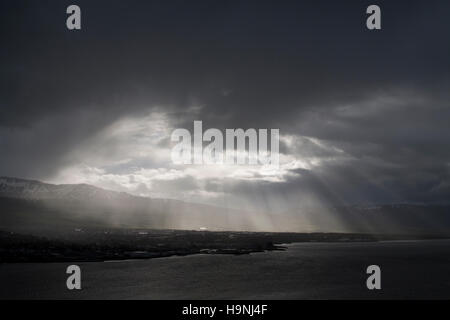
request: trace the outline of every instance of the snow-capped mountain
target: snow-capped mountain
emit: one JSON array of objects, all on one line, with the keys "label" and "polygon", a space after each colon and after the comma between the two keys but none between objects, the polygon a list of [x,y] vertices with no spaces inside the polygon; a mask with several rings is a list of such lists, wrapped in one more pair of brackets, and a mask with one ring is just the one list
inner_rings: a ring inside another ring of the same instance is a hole
[{"label": "snow-capped mountain", "polygon": [[177,229],[255,231],[324,232],[412,233],[450,234],[450,206],[404,204],[339,206],[333,206],[321,208],[301,208],[279,213],[252,212],[222,208],[213,206],[166,199],[155,199],[135,196],[125,193],[107,190],[84,184],[76,184],[54,185],[37,181],[5,177],[0,177],[0,230],[21,227],[60,229],[61,226],[70,227],[90,226]]},{"label": "snow-capped mountain", "polygon": [[86,201],[95,199],[98,200],[111,200],[117,198],[133,198],[133,196],[128,194],[102,189],[86,184],[64,184],[58,185],[45,183],[38,181],[7,177],[0,177],[0,196],[4,197],[37,200],[53,199],[74,200]]},{"label": "snow-capped mountain", "polygon": [[253,217],[247,212],[201,204],[189,203],[177,200],[165,199],[155,199],[130,195],[126,193],[107,190],[85,184],[68,184],[56,185],[37,181],[6,177],[0,177],[0,230],[5,226],[42,225],[46,227],[56,225],[84,226],[88,225],[147,228],[176,229],[239,230],[256,230],[252,222]]}]

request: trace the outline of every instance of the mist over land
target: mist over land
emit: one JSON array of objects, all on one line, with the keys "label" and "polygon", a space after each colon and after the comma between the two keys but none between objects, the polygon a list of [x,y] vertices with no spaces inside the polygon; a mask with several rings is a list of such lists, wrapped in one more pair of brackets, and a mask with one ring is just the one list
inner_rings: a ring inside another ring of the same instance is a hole
[{"label": "mist over land", "polygon": [[358,206],[334,206],[318,208],[306,207],[278,213],[254,212],[232,209],[168,199],[156,199],[134,196],[126,193],[111,191],[84,184],[74,185],[57,185],[21,179],[2,177],[0,181],[0,200],[1,212],[0,229],[18,230],[52,233],[62,229],[89,228],[177,229],[182,230],[285,232],[337,232],[379,234],[432,234],[439,235],[446,234],[450,228],[449,206],[439,205],[413,205],[409,204]]},{"label": "mist over land", "polygon": [[[89,185],[56,185],[22,179],[2,177],[0,181],[0,242],[2,246],[0,253],[0,262],[96,261],[128,259],[143,259],[200,253],[211,254],[245,254],[270,250],[285,250],[280,244],[295,242],[369,242],[383,240],[448,238],[450,225],[447,206],[392,205],[363,207],[359,206],[332,207],[324,214],[318,208],[308,208],[264,216],[270,224],[262,225],[253,221],[261,221],[261,212],[254,213],[174,200],[139,197],[124,193],[106,190]],[[331,224],[328,218],[330,213],[341,224]]]}]

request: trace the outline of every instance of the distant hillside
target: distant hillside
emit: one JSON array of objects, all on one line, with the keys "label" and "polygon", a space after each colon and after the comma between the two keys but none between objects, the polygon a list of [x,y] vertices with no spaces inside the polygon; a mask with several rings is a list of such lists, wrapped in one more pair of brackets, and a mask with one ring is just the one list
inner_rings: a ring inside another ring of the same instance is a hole
[{"label": "distant hillside", "polygon": [[291,232],[347,232],[417,234],[450,234],[450,206],[400,205],[362,206],[332,206],[320,208],[303,208],[271,214],[260,212],[250,212],[223,208],[174,200],[139,197],[125,193],[106,190],[85,184],[75,184],[57,185],[16,178],[0,177],[0,230],[22,230],[27,232],[44,233],[60,231],[68,228],[101,227],[115,227],[165,229],[258,231]]},{"label": "distant hillside", "polygon": [[0,177],[0,196],[7,197],[34,200],[56,199],[71,200],[79,200],[83,201],[92,200],[97,200],[106,201],[114,199],[128,199],[137,198],[129,194],[102,189],[86,184],[65,184],[57,185],[45,183],[39,181],[5,177]]},{"label": "distant hillside", "polygon": [[22,179],[6,177],[0,177],[0,229],[47,229],[70,227],[89,227],[93,226],[174,229],[187,229],[196,230],[200,229],[217,230],[258,230],[253,222],[256,216],[248,212],[200,204],[188,203],[176,200],[156,199],[135,196],[125,193],[106,190],[85,184],[75,184],[57,185]]}]

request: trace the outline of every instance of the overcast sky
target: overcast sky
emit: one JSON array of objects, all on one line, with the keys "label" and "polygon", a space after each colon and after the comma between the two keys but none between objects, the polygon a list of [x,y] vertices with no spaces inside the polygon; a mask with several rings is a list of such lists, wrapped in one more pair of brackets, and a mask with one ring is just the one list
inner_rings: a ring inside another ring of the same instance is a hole
[{"label": "overcast sky", "polygon": [[[450,195],[450,1],[445,1],[196,1],[6,1],[0,3],[0,175],[36,179],[57,183],[84,183],[145,196],[182,199],[231,206],[279,210],[320,203],[448,202]],[[269,170],[256,166],[173,165],[170,158],[170,134],[174,128],[193,129],[193,120],[203,120],[203,128],[280,128],[280,170]],[[66,27],[66,6],[78,3],[82,12],[82,31],[69,31]],[[382,9],[382,30],[370,31],[366,28],[366,7],[375,3]]]}]

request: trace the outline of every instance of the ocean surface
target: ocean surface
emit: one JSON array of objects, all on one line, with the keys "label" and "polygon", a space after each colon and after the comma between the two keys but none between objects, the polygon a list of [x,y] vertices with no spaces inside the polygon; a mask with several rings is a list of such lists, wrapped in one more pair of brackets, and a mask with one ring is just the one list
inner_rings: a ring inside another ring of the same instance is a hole
[{"label": "ocean surface", "polygon": [[[196,255],[145,260],[77,263],[82,269],[81,281],[82,289],[70,291],[66,287],[66,268],[71,263],[44,263],[0,264],[0,299],[212,299],[432,299],[450,299],[450,240],[430,240],[426,241],[400,241],[369,243],[302,243],[290,244],[287,251],[275,251],[238,256],[232,255]],[[366,267],[373,264],[381,266],[381,290],[368,290],[366,286]]]}]

